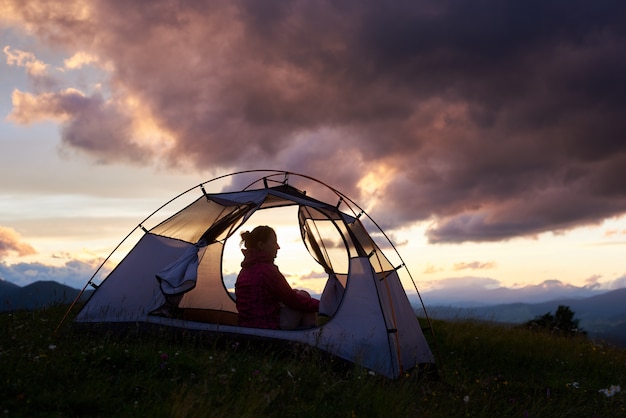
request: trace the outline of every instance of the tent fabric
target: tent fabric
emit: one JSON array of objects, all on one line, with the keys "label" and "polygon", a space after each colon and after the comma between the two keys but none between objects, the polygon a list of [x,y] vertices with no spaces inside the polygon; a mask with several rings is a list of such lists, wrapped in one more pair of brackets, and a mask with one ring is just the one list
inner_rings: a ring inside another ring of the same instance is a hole
[{"label": "tent fabric", "polygon": [[154,276],[169,264],[179,258],[191,245],[181,241],[146,233],[129,253],[98,287],[78,314],[76,322],[132,322],[145,320],[148,313],[162,305],[166,301]]},{"label": "tent fabric", "polygon": [[336,313],[343,298],[344,292],[344,286],[340,283],[335,274],[331,274],[328,279],[325,286],[320,300],[319,311],[320,314],[332,317]]},{"label": "tent fabric", "polygon": [[[190,204],[146,232],[127,255],[99,286],[74,320],[81,323],[124,322],[158,323],[168,326],[294,341],[314,346],[391,378],[396,378],[403,372],[423,363],[435,363],[432,354],[396,270],[374,242],[357,217],[340,211],[338,207],[315,199],[284,183],[280,186],[213,194],[204,194]],[[193,312],[218,312],[236,317],[237,311],[233,293],[225,287],[222,275],[222,257],[225,243],[254,212],[289,205],[299,206],[298,219],[303,241],[312,256],[328,273],[328,280],[320,298],[320,313],[330,318],[323,325],[310,329],[293,331],[246,328],[217,321],[186,320],[179,317],[162,317],[153,315],[175,295],[179,310]]]},{"label": "tent fabric", "polygon": [[197,276],[199,261],[198,251],[207,245],[202,242],[190,247],[176,260],[167,266],[160,272],[155,275],[160,284],[161,289],[164,295],[171,296],[182,294],[192,290],[196,285]]}]

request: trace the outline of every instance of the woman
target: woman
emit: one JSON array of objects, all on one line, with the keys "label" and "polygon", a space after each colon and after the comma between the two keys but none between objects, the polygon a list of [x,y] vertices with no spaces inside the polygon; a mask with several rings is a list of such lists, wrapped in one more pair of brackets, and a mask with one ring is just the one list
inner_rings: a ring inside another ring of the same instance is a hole
[{"label": "woman", "polygon": [[245,247],[242,251],[244,255],[242,266],[235,285],[236,302],[240,326],[273,329],[291,329],[311,327],[317,325],[317,312],[319,308],[319,300],[313,298],[305,291],[292,289],[274,262],[279,247],[275,231],[270,226],[258,226],[250,232],[246,231],[241,233],[242,241]]}]

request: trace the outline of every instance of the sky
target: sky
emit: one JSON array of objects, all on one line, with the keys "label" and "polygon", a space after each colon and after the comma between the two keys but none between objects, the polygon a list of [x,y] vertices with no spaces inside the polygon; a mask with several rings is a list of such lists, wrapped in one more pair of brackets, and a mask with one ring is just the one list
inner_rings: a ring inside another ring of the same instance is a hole
[{"label": "sky", "polygon": [[622,1],[403,1],[216,1],[156,0],[131,2],[87,0],[42,1],[0,0],[0,278],[22,286],[37,280],[55,280],[81,289],[103,258],[148,214],[182,191],[213,177],[241,170],[260,169],[288,170],[318,178],[361,204],[392,238],[421,289],[448,289],[547,286],[608,290],[626,286],[626,25],[626,4]]}]

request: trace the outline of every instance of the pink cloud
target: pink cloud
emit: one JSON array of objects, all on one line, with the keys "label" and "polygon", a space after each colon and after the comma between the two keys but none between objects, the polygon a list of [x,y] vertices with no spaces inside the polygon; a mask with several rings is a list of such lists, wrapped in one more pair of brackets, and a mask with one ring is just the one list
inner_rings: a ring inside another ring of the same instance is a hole
[{"label": "pink cloud", "polygon": [[4,227],[0,226],[0,259],[10,254],[15,253],[19,256],[24,256],[36,254],[35,249],[31,246],[23,241],[17,232],[11,228]]},{"label": "pink cloud", "polygon": [[[110,64],[108,86],[116,100],[115,105],[95,95],[84,98],[85,108],[63,112],[64,107],[36,107],[42,114],[68,115],[62,129],[64,147],[85,152],[102,163],[154,163],[155,155],[133,138],[137,115],[129,111],[126,98],[137,100],[172,140],[163,162],[177,168],[184,160],[187,171],[269,167],[296,171],[319,177],[355,198],[373,197],[373,216],[386,228],[427,220],[434,221],[427,234],[431,242],[495,241],[588,225],[626,212],[626,197],[623,180],[626,175],[626,103],[624,74],[626,70],[626,5],[587,3],[564,6],[554,1],[520,5],[513,3],[481,3],[481,7],[446,1],[431,5],[412,1],[334,2],[289,1],[269,4],[243,0],[209,2],[138,1],[122,6],[114,1],[71,2],[61,11],[49,2],[11,2],[11,20],[30,27],[41,40]],[[358,186],[362,179],[382,166],[394,168],[394,176],[380,183],[375,194]],[[14,111],[24,120],[32,116]]]},{"label": "pink cloud", "polygon": [[495,262],[481,262],[475,261],[473,262],[462,262],[454,264],[453,270],[457,271],[470,269],[471,270],[476,270],[491,269],[495,267]]}]

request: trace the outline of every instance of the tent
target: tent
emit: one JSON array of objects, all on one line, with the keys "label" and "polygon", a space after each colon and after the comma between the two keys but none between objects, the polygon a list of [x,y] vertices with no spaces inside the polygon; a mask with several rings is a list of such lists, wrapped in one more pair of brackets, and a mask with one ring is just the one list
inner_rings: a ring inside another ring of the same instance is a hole
[{"label": "tent", "polygon": [[[308,176],[282,171],[252,170],[222,176],[185,191],[158,209],[134,229],[142,235],[137,242],[101,282],[96,279],[99,269],[84,287],[92,286],[96,289],[75,317],[75,322],[85,324],[120,323],[132,324],[143,323],[193,330],[298,342],[313,346],[392,379],[419,365],[434,363],[434,359],[403,285],[400,273],[411,275],[393,245],[374,221],[354,202],[333,188]],[[303,244],[324,274],[325,284],[320,294],[320,316],[324,319],[318,327],[299,330],[275,330],[238,327],[234,290],[227,285],[222,269],[225,246],[229,239],[239,241],[238,230],[254,215],[285,207],[293,207]],[[390,248],[400,260],[399,265],[393,265],[380,248]],[[212,182],[225,184],[218,193],[207,193],[205,187]],[[179,210],[165,210],[184,197],[190,201]],[[314,192],[334,200],[331,204],[314,197],[308,192]],[[312,190],[302,191],[300,183],[307,185]],[[235,191],[223,191],[245,183]],[[374,236],[384,241],[379,245],[375,242]],[[366,224],[375,232],[368,234]]]}]

